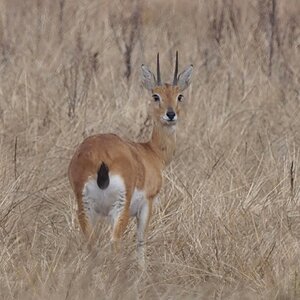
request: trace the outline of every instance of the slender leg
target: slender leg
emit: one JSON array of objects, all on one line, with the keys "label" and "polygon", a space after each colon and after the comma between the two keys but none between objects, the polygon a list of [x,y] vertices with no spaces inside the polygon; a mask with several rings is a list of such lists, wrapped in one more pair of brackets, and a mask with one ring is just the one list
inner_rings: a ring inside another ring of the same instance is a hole
[{"label": "slender leg", "polygon": [[112,210],[110,214],[112,222],[112,236],[111,241],[115,250],[119,252],[119,248],[120,240],[127,226],[129,219],[129,208],[132,194],[131,190],[130,192],[123,191],[125,192],[120,192],[118,200],[116,201]]},{"label": "slender leg", "polygon": [[149,223],[152,212],[152,200],[147,200],[142,207],[137,216],[137,252],[139,265],[143,267],[145,264],[145,245],[144,247],[145,242],[144,240],[146,231]]},{"label": "slender leg", "polygon": [[93,230],[92,226],[90,225],[84,212],[78,210],[78,212],[77,213],[80,226],[87,240],[89,240],[91,238]]},{"label": "slender leg", "polygon": [[88,244],[88,248],[91,249],[95,242],[96,237],[94,231],[97,220],[97,213],[95,212],[94,205],[94,200],[90,194],[88,186],[85,186],[82,195],[78,201],[78,216],[79,222],[86,238]]}]

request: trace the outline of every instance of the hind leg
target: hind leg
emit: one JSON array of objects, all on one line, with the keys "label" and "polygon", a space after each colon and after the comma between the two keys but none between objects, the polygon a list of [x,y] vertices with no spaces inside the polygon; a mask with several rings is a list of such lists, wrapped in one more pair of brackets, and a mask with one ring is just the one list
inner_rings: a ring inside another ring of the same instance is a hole
[{"label": "hind leg", "polygon": [[141,267],[145,267],[145,235],[152,213],[152,208],[153,202],[152,204],[153,199],[147,199],[141,208],[137,215],[137,250],[138,262]]},{"label": "hind leg", "polygon": [[94,231],[97,219],[97,214],[94,208],[94,200],[92,199],[87,186],[84,187],[84,188],[81,196],[77,198],[78,207],[78,211],[77,211],[79,223],[82,230],[87,241],[88,245],[89,248],[93,247],[92,246],[95,242],[95,236]]},{"label": "hind leg", "polygon": [[128,224],[129,218],[129,208],[132,195],[132,191],[130,190],[123,190],[119,192],[119,194],[118,198],[113,207],[113,208],[110,213],[112,224],[112,234],[111,241],[115,250],[119,252],[120,244],[120,240]]},{"label": "hind leg", "polygon": [[89,249],[92,245],[95,238],[93,232],[94,234],[94,229],[87,219],[87,218],[86,214],[82,211],[78,210],[77,212],[79,223],[88,244]]}]

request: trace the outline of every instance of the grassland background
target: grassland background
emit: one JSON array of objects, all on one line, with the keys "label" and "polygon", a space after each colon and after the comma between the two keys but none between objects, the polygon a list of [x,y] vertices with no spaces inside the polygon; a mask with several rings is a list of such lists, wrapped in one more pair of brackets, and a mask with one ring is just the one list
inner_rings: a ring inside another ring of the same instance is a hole
[{"label": "grassland background", "polygon": [[[300,94],[300,4],[299,0],[149,1],[110,1],[82,0],[38,1],[0,0],[0,295],[2,299],[300,299],[300,219],[299,200]],[[100,222],[97,257],[92,257],[85,248],[76,217],[76,207],[66,174],[68,164],[75,147],[87,135],[98,132],[113,132],[135,140],[145,140],[149,133],[146,109],[149,96],[141,87],[139,75],[141,62],[155,69],[155,54],[160,51],[163,79],[171,80],[175,50],[180,52],[180,68],[192,62],[195,67],[192,85],[186,96],[186,115],[178,127],[178,145],[175,158],[164,174],[165,185],[161,193],[161,201],[150,224],[147,256],[148,267],[145,273],[138,271],[135,259],[134,221],[130,223],[121,256],[112,256],[109,245],[109,227]],[[126,58],[131,70],[126,75]]]}]

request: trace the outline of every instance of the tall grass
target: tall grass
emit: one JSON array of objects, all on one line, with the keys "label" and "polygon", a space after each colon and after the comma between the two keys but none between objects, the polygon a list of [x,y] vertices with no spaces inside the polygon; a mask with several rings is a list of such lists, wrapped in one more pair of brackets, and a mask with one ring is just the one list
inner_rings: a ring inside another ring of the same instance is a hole
[{"label": "tall grass", "polygon": [[[300,106],[300,4],[298,0],[204,1],[140,1],[136,2],[83,0],[32,1],[0,0],[0,183],[0,299],[193,299],[298,299],[300,295],[300,259],[299,243],[300,233],[299,186]],[[141,89],[139,75],[141,62],[154,68],[156,52],[160,51],[164,81],[171,78],[175,50],[179,50],[181,67],[193,62],[195,69],[193,81],[186,98],[186,113],[178,128],[178,145],[174,160],[164,174],[165,184],[160,196],[160,201],[150,225],[147,247],[148,269],[143,274],[138,270],[135,259],[134,222],[128,227],[121,255],[113,256],[109,246],[109,227],[104,221],[99,224],[96,255],[91,255],[85,248],[76,217],[76,206],[66,175],[67,167],[76,145],[86,136],[97,132],[113,132],[135,140],[146,140],[149,135],[146,110],[149,96]]]}]

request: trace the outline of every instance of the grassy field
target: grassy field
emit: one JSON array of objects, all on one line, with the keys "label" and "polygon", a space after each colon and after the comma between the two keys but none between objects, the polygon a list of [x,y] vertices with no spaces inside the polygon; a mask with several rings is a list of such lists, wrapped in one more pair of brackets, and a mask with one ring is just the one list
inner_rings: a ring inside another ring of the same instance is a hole
[{"label": "grassy field", "polygon": [[[296,299],[300,299],[300,190],[299,186],[300,122],[300,0],[157,1],[37,0],[0,0],[0,284],[0,299]],[[163,77],[166,81],[171,80],[176,49],[180,56],[180,68],[192,63],[195,68],[191,87],[186,94],[186,113],[178,127],[178,143],[175,158],[164,174],[165,183],[160,198],[160,202],[151,221],[147,246],[148,271],[142,273],[138,270],[135,258],[135,221],[130,222],[124,241],[122,254],[113,256],[109,244],[110,229],[104,222],[99,225],[96,257],[92,257],[85,248],[76,217],[76,205],[67,177],[67,167],[76,146],[88,135],[100,132],[113,132],[138,141],[148,139],[150,129],[147,122],[147,103],[151,98],[140,86],[140,66],[143,62],[154,69],[156,52],[160,52]]]}]

